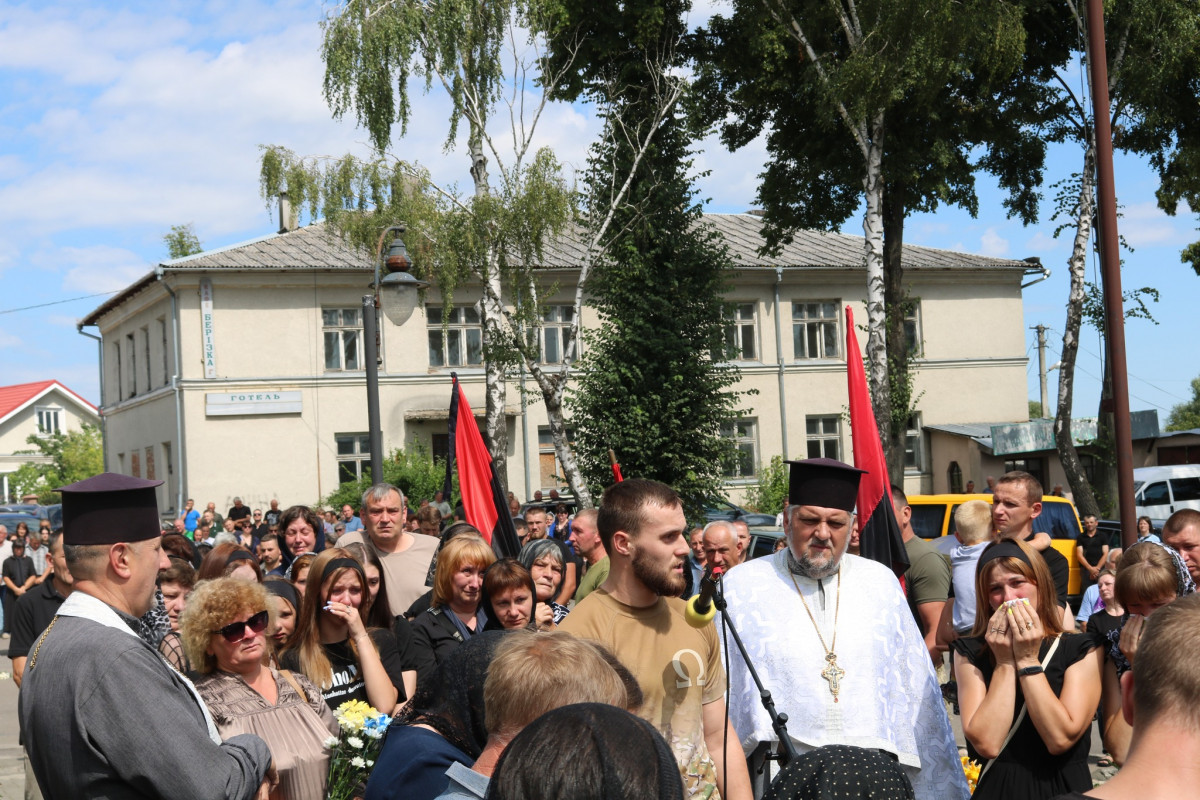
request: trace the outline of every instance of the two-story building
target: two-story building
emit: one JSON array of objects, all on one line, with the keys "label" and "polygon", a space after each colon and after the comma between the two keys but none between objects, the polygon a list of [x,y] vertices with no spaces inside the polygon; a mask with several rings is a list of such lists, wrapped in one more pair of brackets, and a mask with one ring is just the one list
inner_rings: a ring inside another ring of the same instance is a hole
[{"label": "two-story building", "polygon": [[17,502],[24,487],[12,486],[9,476],[25,463],[47,463],[50,457],[37,453],[29,440],[30,435],[45,436],[79,430],[84,424],[99,425],[100,417],[93,405],[57,380],[46,380],[0,387],[0,502]]},{"label": "two-story building", "polygon": [[[236,494],[252,505],[269,501],[314,503],[346,480],[358,477],[369,462],[361,308],[375,269],[372,255],[350,250],[320,223],[164,263],[95,310],[80,325],[98,327],[102,340],[102,403],[109,470],[163,478],[162,509],[175,509],[188,497],[224,508]],[[738,271],[730,280],[730,341],[735,343],[743,389],[755,389],[745,418],[725,428],[743,454],[728,476],[731,495],[755,481],[755,471],[777,453],[793,459],[822,454],[852,460],[847,410],[844,305],[865,322],[866,283],[861,237],[803,231],[775,257],[759,256],[761,218],[751,214],[709,214],[703,220],[725,238]],[[1026,275],[1041,270],[1027,263],[905,245],[906,285],[915,303],[906,325],[915,354],[917,408],[908,438],[909,491],[930,490],[934,470],[924,426],[985,420],[1027,420],[1026,365],[1021,289]],[[470,293],[459,289],[452,307],[444,308],[435,287],[403,326],[380,317],[380,400],[385,452],[421,443],[436,453],[445,451],[451,370],[457,371],[477,415],[484,409],[481,329]],[[513,369],[508,389],[508,487],[521,498],[560,485],[544,408],[533,382]],[[577,269],[566,246],[553,249],[542,272],[548,292],[541,339],[546,363],[562,361],[561,329],[569,324]],[[598,325],[596,314],[584,304],[582,325]]]}]

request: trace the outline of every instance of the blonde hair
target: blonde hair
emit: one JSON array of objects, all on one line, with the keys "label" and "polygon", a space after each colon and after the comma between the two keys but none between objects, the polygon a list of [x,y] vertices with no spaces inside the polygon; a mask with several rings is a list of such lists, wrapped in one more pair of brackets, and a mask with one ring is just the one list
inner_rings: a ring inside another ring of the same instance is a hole
[{"label": "blonde hair", "polygon": [[180,618],[180,637],[186,656],[197,671],[206,674],[211,673],[217,669],[216,657],[206,652],[216,631],[231,623],[264,610],[268,611],[270,623],[274,623],[277,615],[272,605],[267,602],[267,594],[261,584],[231,577],[220,577],[199,582],[191,594]]},{"label": "blonde hair", "polygon": [[962,542],[967,545],[975,545],[991,538],[992,529],[991,506],[984,500],[972,500],[962,504],[954,511],[954,522],[955,528]]},{"label": "blonde hair", "polygon": [[1152,543],[1142,543],[1131,547],[1124,552],[1117,568],[1114,595],[1124,609],[1135,603],[1153,603],[1165,597],[1175,597],[1178,593],[1178,574],[1174,561],[1165,548]]},{"label": "blonde hair", "polygon": [[481,536],[464,532],[443,544],[437,557],[431,607],[447,607],[453,594],[453,575],[466,564],[473,564],[483,571],[497,560],[492,549]]},{"label": "blonde hair", "polygon": [[531,722],[551,710],[572,703],[598,702],[625,708],[629,702],[628,692],[619,674],[590,643],[560,631],[540,633],[521,629],[505,634],[489,666],[484,688],[485,723],[488,734],[510,739]]},{"label": "blonde hair", "polygon": [[1140,727],[1163,716],[1175,719],[1194,730],[1200,727],[1200,706],[1195,702],[1200,693],[1200,671],[1197,667],[1195,654],[1200,648],[1200,594],[1193,594],[1176,600],[1157,611],[1146,621],[1133,670],[1134,680],[1133,701]]}]

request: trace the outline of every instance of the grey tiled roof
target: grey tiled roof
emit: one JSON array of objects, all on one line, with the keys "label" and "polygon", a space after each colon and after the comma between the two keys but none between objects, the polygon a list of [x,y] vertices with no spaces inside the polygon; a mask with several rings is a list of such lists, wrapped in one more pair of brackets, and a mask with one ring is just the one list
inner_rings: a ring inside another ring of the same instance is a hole
[{"label": "grey tiled roof", "polygon": [[[372,254],[352,248],[321,221],[284,233],[275,233],[244,242],[161,263],[162,272],[273,270],[311,270],[361,272],[374,270]],[[782,247],[777,256],[759,256],[759,250],[763,245],[761,217],[750,214],[704,214],[703,223],[709,225],[727,241],[734,263],[741,268],[861,269],[863,265],[863,237],[820,231],[798,231],[792,242]],[[1030,269],[1025,262],[955,252],[905,244],[903,251],[904,269]],[[576,228],[546,245],[541,268],[571,268],[579,265],[585,254],[584,238]],[[151,272],[94,310],[82,321],[92,325],[99,317],[154,282],[157,273]]]}]

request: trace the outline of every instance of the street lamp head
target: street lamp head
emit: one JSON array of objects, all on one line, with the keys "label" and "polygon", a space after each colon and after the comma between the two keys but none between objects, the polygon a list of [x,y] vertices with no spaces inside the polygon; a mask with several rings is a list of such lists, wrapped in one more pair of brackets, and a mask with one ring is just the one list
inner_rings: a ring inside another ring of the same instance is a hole
[{"label": "street lamp head", "polygon": [[406,247],[399,235],[392,240],[385,258],[385,265],[386,271],[390,273],[402,271],[406,271],[411,267],[411,262],[408,256]]},{"label": "street lamp head", "polygon": [[403,325],[411,316],[419,300],[419,291],[429,287],[428,283],[419,279],[405,271],[391,273],[382,279],[379,290],[380,304],[387,319],[397,326]]}]

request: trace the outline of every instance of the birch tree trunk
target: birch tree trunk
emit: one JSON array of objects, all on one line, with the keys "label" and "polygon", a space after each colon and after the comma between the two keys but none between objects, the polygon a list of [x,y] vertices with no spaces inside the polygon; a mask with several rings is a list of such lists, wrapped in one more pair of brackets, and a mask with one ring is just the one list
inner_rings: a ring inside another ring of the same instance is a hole
[{"label": "birch tree trunk", "polygon": [[1095,149],[1094,141],[1089,136],[1080,183],[1075,237],[1068,265],[1070,273],[1070,288],[1062,344],[1057,413],[1054,423],[1054,440],[1061,464],[1072,491],[1074,502],[1081,516],[1087,514],[1098,514],[1099,510],[1093,490],[1087,480],[1071,434],[1074,373],[1078,350],[1084,300],[1087,257],[1095,209],[1094,201]]},{"label": "birch tree trunk", "polygon": [[863,224],[867,286],[867,302],[868,336],[866,349],[867,370],[871,389],[873,410],[881,436],[886,441],[886,432],[891,429],[891,408],[888,378],[884,263],[883,252],[883,206],[884,184],[882,176],[884,113],[880,110],[872,118],[865,148],[866,161],[863,182],[866,204]]},{"label": "birch tree trunk", "polygon": [[[485,436],[492,458],[494,472],[504,486],[508,484],[507,465],[508,438],[505,411],[507,393],[506,376],[506,365],[502,359],[494,356],[501,348],[503,324],[502,285],[498,254],[490,244],[487,249],[481,307],[482,334],[485,357]],[[473,123],[469,143],[471,163],[470,172],[474,183],[475,195],[479,199],[489,194],[487,164],[481,134]]]}]

